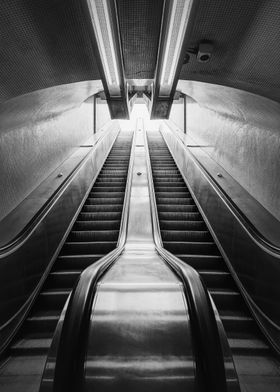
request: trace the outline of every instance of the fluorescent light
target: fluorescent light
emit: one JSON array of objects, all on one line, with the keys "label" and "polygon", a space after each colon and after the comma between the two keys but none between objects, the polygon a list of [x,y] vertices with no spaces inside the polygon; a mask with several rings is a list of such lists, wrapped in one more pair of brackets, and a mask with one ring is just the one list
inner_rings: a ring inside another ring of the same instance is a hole
[{"label": "fluorescent light", "polygon": [[113,96],[120,96],[120,84],[119,71],[117,63],[117,59],[115,51],[115,47],[111,25],[107,0],[86,0],[90,11],[91,18],[95,33],[96,38],[105,75],[110,95]]},{"label": "fluorescent light", "polygon": [[168,23],[168,32],[166,42],[164,49],[163,66],[161,71],[160,82],[160,89],[159,96],[168,96],[171,91],[179,58],[181,52],[184,39],[188,23],[193,0],[173,0],[173,3]]}]

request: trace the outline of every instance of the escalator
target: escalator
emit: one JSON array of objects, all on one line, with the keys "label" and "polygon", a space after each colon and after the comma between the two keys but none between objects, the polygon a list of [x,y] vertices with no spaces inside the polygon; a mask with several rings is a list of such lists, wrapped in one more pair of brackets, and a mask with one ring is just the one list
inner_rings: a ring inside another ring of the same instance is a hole
[{"label": "escalator", "polygon": [[32,356],[46,356],[59,318],[67,298],[79,276],[83,270],[117,247],[122,214],[124,197],[127,183],[127,175],[130,158],[132,139],[132,133],[122,131],[117,138],[74,224],[71,229],[63,246],[28,316],[10,347],[8,353],[9,359],[8,364],[19,363],[14,360],[20,357],[25,359]]},{"label": "escalator", "polygon": [[249,311],[219,251],[195,202],[160,133],[148,133],[148,142],[158,214],[162,240],[164,248],[198,271],[210,293],[215,303],[224,326],[233,355],[241,386],[243,391],[276,391],[279,386],[279,364]]}]

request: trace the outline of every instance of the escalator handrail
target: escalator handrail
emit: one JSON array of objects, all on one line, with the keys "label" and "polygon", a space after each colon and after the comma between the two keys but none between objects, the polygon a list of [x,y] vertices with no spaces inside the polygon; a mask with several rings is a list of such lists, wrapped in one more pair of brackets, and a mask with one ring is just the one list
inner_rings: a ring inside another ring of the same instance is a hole
[{"label": "escalator handrail", "polygon": [[50,198],[46,201],[38,211],[30,220],[26,225],[14,238],[3,245],[0,246],[0,255],[2,259],[15,251],[25,243],[41,222],[45,217],[56,201],[65,190],[79,170],[90,157],[94,148],[112,131],[110,127],[106,132],[102,133],[99,138],[95,141],[90,150],[59,186],[54,192]]},{"label": "escalator handrail", "polygon": [[129,209],[129,203],[131,190],[135,136],[134,132],[132,141],[129,165],[127,175],[126,187],[118,242],[116,248],[97,262],[93,264],[83,271],[70,296],[63,323],[60,338],[57,349],[55,371],[54,369],[53,391],[58,392],[68,392],[82,390],[84,371],[84,363],[86,352],[87,335],[92,306],[95,296],[97,286],[100,279],[112,265],[123,251],[126,240]]},{"label": "escalator handrail", "polygon": [[[196,270],[173,255],[163,247],[160,231],[160,227],[156,205],[156,200],[153,181],[152,170],[148,145],[147,135],[145,132],[146,157],[151,209],[154,239],[157,251],[181,280],[184,287],[184,291],[189,310],[190,316],[191,329],[193,334],[197,372],[196,382],[199,391],[211,391],[224,392],[228,391],[226,372],[226,364],[229,354],[232,367],[235,371],[231,354],[225,334],[220,333],[216,318],[213,302],[211,300],[209,293]],[[238,380],[231,390],[236,392],[240,391]],[[238,379],[236,374],[236,380]]]},{"label": "escalator handrail", "polygon": [[265,237],[256,227],[245,215],[242,211],[237,205],[229,196],[220,185],[214,177],[206,168],[196,157],[188,147],[189,146],[185,143],[184,136],[186,135],[181,135],[180,132],[175,133],[170,127],[168,127],[173,134],[178,140],[180,144],[182,144],[184,149],[188,152],[190,156],[200,169],[205,175],[212,186],[227,204],[244,229],[250,236],[257,245],[261,247],[267,252],[279,258],[280,252],[280,247]]}]

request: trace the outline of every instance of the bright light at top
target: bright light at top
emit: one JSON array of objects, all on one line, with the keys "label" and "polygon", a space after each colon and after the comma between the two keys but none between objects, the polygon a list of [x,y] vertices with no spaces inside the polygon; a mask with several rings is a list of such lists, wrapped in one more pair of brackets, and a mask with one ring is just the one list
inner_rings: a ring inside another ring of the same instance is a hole
[{"label": "bright light at top", "polygon": [[150,120],[150,115],[147,107],[145,103],[135,103],[132,110],[130,114],[130,120],[119,120],[120,125],[122,129],[122,130],[126,130],[130,131],[136,127],[137,123],[140,118],[142,119],[144,123],[145,129],[150,130],[158,130],[160,124],[162,120]]},{"label": "bright light at top", "polygon": [[176,70],[178,63],[188,23],[193,0],[173,0],[172,8],[169,20],[169,24],[167,37],[166,44],[164,50],[163,66],[162,68],[160,80],[160,96],[165,96],[169,95],[172,88]]},{"label": "bright light at top", "polygon": [[109,14],[107,0],[87,0],[88,5],[90,12],[92,23],[93,25],[102,62],[109,91],[112,96],[120,96],[120,85],[119,72],[117,64],[117,61],[113,36]]}]

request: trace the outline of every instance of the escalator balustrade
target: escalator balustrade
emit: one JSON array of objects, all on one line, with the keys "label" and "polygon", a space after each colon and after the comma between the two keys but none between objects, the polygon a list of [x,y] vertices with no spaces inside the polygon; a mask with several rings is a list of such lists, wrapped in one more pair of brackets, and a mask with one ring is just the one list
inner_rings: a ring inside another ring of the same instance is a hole
[{"label": "escalator balustrade", "polygon": [[53,334],[65,302],[81,272],[90,265],[111,251],[117,246],[125,192],[127,175],[132,141],[131,133],[120,133],[109,154],[102,169],[97,178],[57,258],[29,315],[9,350],[11,356],[45,355],[50,346]]},{"label": "escalator balustrade", "polygon": [[[197,270],[201,276],[215,303],[224,326],[233,355],[239,376],[250,380],[245,381],[247,386],[252,383],[251,376],[256,378],[262,370],[264,378],[267,382],[267,391],[273,391],[279,376],[279,365],[271,351],[256,322],[251,315],[225,263],[181,174],[163,138],[159,132],[148,133],[148,141],[156,200],[162,240],[164,248]],[[259,389],[252,389],[252,391],[259,391]]]}]

